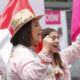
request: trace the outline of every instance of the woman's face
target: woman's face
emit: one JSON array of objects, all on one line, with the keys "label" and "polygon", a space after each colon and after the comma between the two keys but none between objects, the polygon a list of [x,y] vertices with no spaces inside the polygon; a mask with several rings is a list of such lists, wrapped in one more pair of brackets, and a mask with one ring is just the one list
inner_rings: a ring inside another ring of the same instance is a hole
[{"label": "woman's face", "polygon": [[42,38],[41,37],[42,32],[42,28],[37,20],[35,20],[37,19],[33,20],[31,24],[32,30],[32,39],[33,37],[32,42],[35,46],[36,45],[40,42],[41,42]]},{"label": "woman's face", "polygon": [[49,34],[53,41],[53,44],[50,50],[51,53],[55,53],[59,51],[59,37],[57,32],[55,31],[54,31]]}]

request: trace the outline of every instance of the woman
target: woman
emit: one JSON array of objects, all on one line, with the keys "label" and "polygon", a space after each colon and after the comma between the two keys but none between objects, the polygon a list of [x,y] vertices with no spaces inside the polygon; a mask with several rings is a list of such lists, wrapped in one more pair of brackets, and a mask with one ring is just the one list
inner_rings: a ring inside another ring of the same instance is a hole
[{"label": "woman", "polygon": [[42,27],[40,25],[38,21],[39,21],[39,20],[43,15],[38,16],[34,16],[33,12],[32,14],[28,9],[24,9],[22,10],[13,16],[11,21],[11,25],[13,28],[15,32],[11,39],[11,43],[13,44],[12,52],[11,50],[10,57],[8,62],[7,73],[7,80],[45,80],[44,76],[45,77],[44,73],[45,74],[47,70],[47,64],[46,66],[40,62],[40,58],[36,55],[34,49],[31,47],[34,47],[38,45],[38,44],[41,40]]},{"label": "woman", "polygon": [[[48,63],[48,65],[50,68],[48,69],[50,69],[47,74],[47,76],[45,80],[47,80],[47,78],[51,78],[48,80],[54,80],[54,77],[55,77],[56,80],[71,80],[70,72],[69,69],[68,65],[73,63],[79,56],[80,58],[80,35],[78,36],[76,42],[67,48],[60,52],[59,51],[59,37],[58,32],[53,29],[49,28],[47,28],[43,30],[42,35],[44,40],[43,41],[43,46],[42,51],[38,54],[41,59],[43,64]],[[47,48],[47,46],[51,45],[50,46],[52,47]],[[47,49],[49,50],[46,50]],[[54,73],[54,76],[53,75]]]}]

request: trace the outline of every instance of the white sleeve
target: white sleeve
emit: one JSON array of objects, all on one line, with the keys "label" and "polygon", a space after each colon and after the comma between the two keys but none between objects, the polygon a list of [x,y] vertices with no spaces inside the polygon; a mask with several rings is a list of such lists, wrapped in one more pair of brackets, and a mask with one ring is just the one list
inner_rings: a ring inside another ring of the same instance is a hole
[{"label": "white sleeve", "polygon": [[38,61],[31,63],[31,65],[28,65],[28,64],[23,68],[22,75],[23,75],[22,78],[24,80],[40,80],[41,78],[41,76],[42,78],[45,73],[47,69],[45,68],[47,67],[42,64],[39,63],[41,62],[36,62]]},{"label": "white sleeve", "polygon": [[19,54],[20,56],[20,52],[22,56],[21,56],[18,58],[19,60],[16,66],[17,66],[17,71],[22,80],[40,80],[40,79],[46,71],[46,67],[47,68],[44,64],[42,64],[38,58],[36,59],[31,52],[27,51],[23,50],[25,51],[18,50],[20,51]]},{"label": "white sleeve", "polygon": [[60,52],[62,57],[64,58],[64,61],[65,59],[68,64],[72,64],[74,61],[80,57],[80,33],[76,39],[76,43],[75,41],[72,45],[65,49]]}]

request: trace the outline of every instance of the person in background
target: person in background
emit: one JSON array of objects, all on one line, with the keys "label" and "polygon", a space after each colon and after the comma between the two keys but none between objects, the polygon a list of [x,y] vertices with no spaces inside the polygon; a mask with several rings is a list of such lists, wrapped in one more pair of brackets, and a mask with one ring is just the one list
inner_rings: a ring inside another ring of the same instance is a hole
[{"label": "person in background", "polygon": [[59,26],[58,31],[59,36],[60,38],[63,34],[62,28],[60,27]]},{"label": "person in background", "polygon": [[[59,50],[61,51],[62,50],[65,48],[65,44],[63,42],[64,42],[64,34],[63,33],[62,27],[59,27],[57,31],[59,35]],[[63,44],[62,43],[63,43]]]},{"label": "person in background", "polygon": [[43,41],[43,45],[42,52],[41,50],[39,54],[38,54],[41,59],[41,62],[46,65],[47,64],[49,69],[48,70],[46,75],[47,75],[46,79],[44,80],[55,80],[53,79],[58,80],[71,80],[71,77],[68,65],[73,63],[75,61],[80,57],[80,36],[79,34],[76,40],[77,41],[72,44],[72,45],[65,49],[59,52],[59,35],[57,31],[51,28],[45,28],[42,33]]}]

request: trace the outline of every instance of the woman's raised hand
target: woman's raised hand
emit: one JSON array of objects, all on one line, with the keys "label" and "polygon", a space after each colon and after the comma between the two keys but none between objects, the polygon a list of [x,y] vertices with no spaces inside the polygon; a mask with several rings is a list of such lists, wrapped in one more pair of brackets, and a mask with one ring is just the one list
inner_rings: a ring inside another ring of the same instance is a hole
[{"label": "woman's raised hand", "polygon": [[47,53],[48,53],[52,46],[52,45],[54,42],[51,37],[52,36],[48,35],[43,39],[43,44],[42,51],[46,52]]}]

